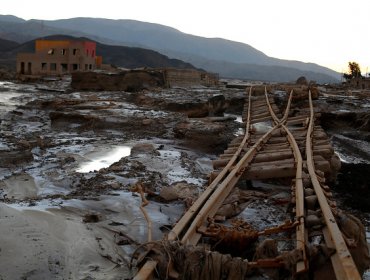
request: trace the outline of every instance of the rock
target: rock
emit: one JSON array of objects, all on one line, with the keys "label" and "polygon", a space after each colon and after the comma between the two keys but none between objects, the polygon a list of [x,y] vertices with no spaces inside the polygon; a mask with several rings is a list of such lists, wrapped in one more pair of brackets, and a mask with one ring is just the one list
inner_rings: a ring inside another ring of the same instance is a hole
[{"label": "rock", "polygon": [[332,175],[335,179],[337,174],[341,168],[341,162],[339,156],[335,153],[334,153],[331,158],[330,160],[331,172]]},{"label": "rock", "polygon": [[296,101],[303,100],[307,100],[309,89],[311,92],[312,99],[317,99],[319,96],[319,91],[317,87],[313,85],[307,86],[309,85],[301,85],[297,84],[295,85],[280,85],[275,88],[278,90],[282,90],[288,93],[290,93],[292,89],[293,91],[293,99]]},{"label": "rock", "polygon": [[22,151],[0,151],[0,167],[8,168],[14,166],[20,167],[19,166],[19,165],[24,164],[33,160],[33,155],[31,151],[29,150],[24,150]]},{"label": "rock", "polygon": [[23,140],[19,140],[18,143],[17,143],[20,148],[20,149],[25,150],[30,149],[31,147],[31,145],[29,141],[25,140],[21,139]]},{"label": "rock", "polygon": [[317,196],[315,195],[310,195],[312,196],[307,196],[305,197],[305,201],[307,205],[307,208],[310,209],[315,209],[315,206],[317,202]]},{"label": "rock", "polygon": [[139,143],[132,147],[131,152],[131,156],[136,156],[140,154],[147,154],[156,155],[156,156],[161,154],[156,150],[156,149],[153,144],[147,143]]},{"label": "rock", "polygon": [[177,200],[179,197],[179,195],[177,194],[175,189],[171,187],[163,187],[160,192],[160,197],[164,199],[166,201],[170,201]]},{"label": "rock", "polygon": [[307,227],[312,227],[317,225],[321,225],[322,223],[321,219],[318,216],[314,215],[308,215],[305,219],[305,223]]},{"label": "rock", "polygon": [[231,140],[233,134],[228,134],[229,130],[227,129],[231,129],[231,125],[229,126],[228,122],[213,122],[207,118],[202,119],[189,119],[185,121],[179,123],[175,126],[174,131],[175,137],[177,138],[186,140],[188,145],[195,148],[200,149],[204,149],[205,151],[209,151],[215,148],[220,149],[213,152],[220,152],[226,149],[227,145]]},{"label": "rock", "polygon": [[199,191],[197,186],[192,184],[189,184],[185,182],[178,182],[171,185],[172,186],[162,188],[161,193],[160,191],[160,196],[167,201],[182,199],[194,198],[198,196],[199,195]]},{"label": "rock", "polygon": [[365,228],[359,219],[352,215],[348,213],[340,212],[337,221],[345,239],[346,239],[346,243],[350,243],[352,246],[348,246],[352,256],[361,275],[366,271],[370,264],[370,260],[369,251],[368,245],[366,237],[366,232]]},{"label": "rock", "polygon": [[223,116],[223,114],[227,107],[227,105],[225,101],[225,97],[222,95],[218,95],[211,97],[208,101],[208,115],[211,116]]},{"label": "rock", "polygon": [[308,81],[307,81],[306,77],[302,76],[300,77],[296,80],[296,84],[301,85],[308,85]]},{"label": "rock", "polygon": [[114,172],[120,172],[124,170],[124,167],[117,164],[116,165],[112,165],[109,167],[109,171]]},{"label": "rock", "polygon": [[63,165],[72,163],[76,161],[76,159],[72,156],[68,156],[66,157],[61,160],[61,164]]},{"label": "rock", "polygon": [[85,214],[83,220],[84,223],[96,223],[102,220],[102,215],[97,213],[87,213],[89,214]]},{"label": "rock", "polygon": [[314,194],[315,193],[313,189],[311,188],[307,188],[304,190],[305,196],[310,196]]},{"label": "rock", "polygon": [[153,121],[152,119],[144,119],[143,121],[142,119],[142,124],[145,125],[150,125],[154,122]]}]

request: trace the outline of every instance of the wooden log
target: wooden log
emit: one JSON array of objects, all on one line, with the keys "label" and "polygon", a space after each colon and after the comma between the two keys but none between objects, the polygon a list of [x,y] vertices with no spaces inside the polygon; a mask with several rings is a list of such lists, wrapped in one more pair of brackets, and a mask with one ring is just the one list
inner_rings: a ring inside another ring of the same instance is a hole
[{"label": "wooden log", "polygon": [[252,117],[252,121],[254,119],[258,119],[268,117],[270,117],[270,113],[267,111],[268,112],[253,113],[251,117]]},{"label": "wooden log", "polygon": [[309,119],[310,118],[304,118],[300,119],[290,120],[287,121],[287,125],[306,125],[308,123]]},{"label": "wooden log", "polygon": [[225,150],[224,149],[224,154],[234,154],[237,150],[237,148],[229,148]]},{"label": "wooden log", "polygon": [[[276,153],[277,152],[290,152],[292,151],[291,147],[287,147],[286,148],[275,150]],[[257,154],[269,154],[273,152],[275,151],[270,150],[262,150]]]},{"label": "wooden log", "polygon": [[[272,137],[279,136],[286,136],[286,132],[282,129],[278,129],[274,130],[271,134]],[[266,133],[262,132],[253,131],[251,132],[252,136],[250,137],[260,137],[264,135]]]},{"label": "wooden log", "polygon": [[313,145],[315,146],[330,145],[330,141],[327,137],[326,139],[314,139],[313,141]]},{"label": "wooden log", "polygon": [[309,118],[309,115],[305,115],[301,114],[299,115],[287,117],[289,118],[287,119],[288,121],[291,120],[304,119]]},{"label": "wooden log", "polygon": [[[315,161],[315,169],[316,171],[320,171],[324,173],[324,174],[329,172],[331,171],[330,164],[327,160],[323,160],[325,161]],[[306,168],[306,163],[304,165]]]},{"label": "wooden log", "polygon": [[264,146],[263,146],[261,150],[265,150],[265,151],[267,150],[272,151],[270,150],[276,151],[280,151],[278,150],[290,147],[290,144],[288,143],[282,143],[280,144],[267,144]]},{"label": "wooden log", "polygon": [[325,144],[327,145],[317,145],[313,146],[313,151],[314,153],[319,150],[323,150],[324,149],[333,151],[332,152],[332,153],[334,152],[333,147],[329,144]]},{"label": "wooden log", "polygon": [[255,114],[259,113],[263,113],[267,112],[268,114],[268,109],[267,105],[266,105],[262,107],[254,107],[254,106],[253,104],[252,113]]},{"label": "wooden log", "polygon": [[223,158],[215,160],[212,161],[213,168],[216,169],[224,168],[227,164],[231,158],[232,157],[227,157],[229,158]]},{"label": "wooden log", "polygon": [[[257,154],[253,161],[252,165],[257,165],[258,163],[263,164],[273,164],[277,165],[279,164],[283,164],[287,162],[289,162],[284,160],[289,160],[290,164],[294,162],[293,152],[290,150],[282,152],[265,153],[263,154]],[[212,161],[213,167],[214,169],[221,168],[225,167],[231,158],[231,156],[230,156],[215,160]]]},{"label": "wooden log", "polygon": [[[242,177],[244,179],[253,180],[257,180],[279,178],[294,177],[296,173],[296,170],[294,162],[287,160],[281,160],[281,161],[257,163],[253,163],[248,170],[245,171]],[[330,166],[329,162],[325,160],[315,161],[315,168],[320,172],[325,172],[325,173],[330,171]],[[210,179],[212,180],[217,177],[220,171],[213,171],[210,175]]]},{"label": "wooden log", "polygon": [[266,165],[252,166],[243,174],[242,178],[245,179],[253,180],[260,179],[281,178],[288,177],[294,177],[296,173],[296,169],[294,165],[295,164],[277,165],[279,166],[273,165],[268,165],[264,164]]},{"label": "wooden log", "polygon": [[256,155],[253,161],[255,163],[264,162],[268,162],[286,159],[293,158],[293,154],[292,150],[287,150],[283,151],[280,151],[268,153],[264,153],[258,154]]},{"label": "wooden log", "polygon": [[278,166],[283,166],[288,164],[293,166],[294,168],[295,161],[293,157],[290,158],[273,161],[265,162],[257,162],[253,161],[251,164],[251,167],[266,166],[273,166],[271,167]]},{"label": "wooden log", "polygon": [[[231,148],[238,148],[240,146],[241,142],[239,143],[229,144],[228,149]],[[243,149],[244,147],[247,148],[248,146],[248,142],[244,145]]]},{"label": "wooden log", "polygon": [[220,158],[224,158],[231,157],[236,153],[222,153],[224,154],[220,155]]},{"label": "wooden log", "polygon": [[244,136],[242,135],[240,136],[238,136],[231,141],[231,143],[241,143],[244,138]]},{"label": "wooden log", "polygon": [[272,119],[270,115],[269,117],[255,118],[252,119],[251,122],[253,124],[257,123],[262,122],[268,121]]}]

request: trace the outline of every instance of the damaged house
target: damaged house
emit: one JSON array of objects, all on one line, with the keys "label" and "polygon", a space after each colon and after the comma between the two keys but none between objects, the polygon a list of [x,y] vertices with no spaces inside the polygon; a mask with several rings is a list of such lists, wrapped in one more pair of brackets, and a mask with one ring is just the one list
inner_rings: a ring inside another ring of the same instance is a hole
[{"label": "damaged house", "polygon": [[99,68],[102,62],[102,57],[96,55],[96,43],[89,41],[65,40],[44,40],[40,39],[35,41],[35,53],[19,53],[17,56],[17,73],[23,75],[44,76],[69,74],[78,71],[90,71]]}]

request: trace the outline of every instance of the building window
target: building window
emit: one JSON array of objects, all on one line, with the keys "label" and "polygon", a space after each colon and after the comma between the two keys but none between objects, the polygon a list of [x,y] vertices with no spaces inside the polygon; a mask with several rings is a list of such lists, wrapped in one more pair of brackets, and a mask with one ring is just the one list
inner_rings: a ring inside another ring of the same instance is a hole
[{"label": "building window", "polygon": [[78,70],[78,64],[72,64],[72,70],[74,71]]},{"label": "building window", "polygon": [[91,71],[92,67],[92,64],[89,64],[89,68]]},{"label": "building window", "polygon": [[85,70],[88,70],[88,64],[85,64]]},{"label": "building window", "polygon": [[61,65],[62,72],[67,72],[68,70],[68,65],[63,63]]},{"label": "building window", "polygon": [[62,49],[61,52],[62,55],[66,55],[66,49]]},{"label": "building window", "polygon": [[56,63],[50,63],[50,70],[52,71],[56,71]]},{"label": "building window", "polygon": [[77,48],[73,49],[73,55],[78,55],[79,51],[79,49],[75,49]]},{"label": "building window", "polygon": [[48,50],[48,55],[53,55],[55,51],[56,50],[52,48]]},{"label": "building window", "polygon": [[42,71],[47,71],[47,63],[43,62],[42,64],[41,62],[41,67]]},{"label": "building window", "polygon": [[94,57],[95,53],[94,49],[93,51],[92,49],[92,57]]}]

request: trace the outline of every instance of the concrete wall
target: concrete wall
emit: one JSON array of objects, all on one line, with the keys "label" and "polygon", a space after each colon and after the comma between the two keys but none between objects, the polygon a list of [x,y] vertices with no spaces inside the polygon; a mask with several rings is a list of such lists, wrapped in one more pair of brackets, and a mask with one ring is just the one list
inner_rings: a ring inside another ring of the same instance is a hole
[{"label": "concrete wall", "polygon": [[354,78],[349,81],[349,85],[355,88],[362,89],[370,89],[370,78],[361,77],[359,78]]},{"label": "concrete wall", "polygon": [[184,87],[197,85],[201,85],[208,86],[217,85],[219,78],[217,74],[209,73],[200,71],[193,69],[174,69],[171,68],[163,70],[167,86],[170,87]]},{"label": "concrete wall", "polygon": [[17,56],[17,73],[27,75],[60,75],[77,71],[90,71],[96,69],[96,45],[94,42],[76,41],[60,41],[40,40],[36,40],[35,45],[35,53],[19,53]]},{"label": "concrete wall", "polygon": [[87,90],[100,91],[104,90],[109,91],[123,91],[134,92],[146,89],[157,87],[164,87],[164,83],[163,74],[158,71],[132,70],[130,71],[123,71],[118,73],[90,72],[76,72],[72,73],[72,77],[71,88],[78,90]]}]

